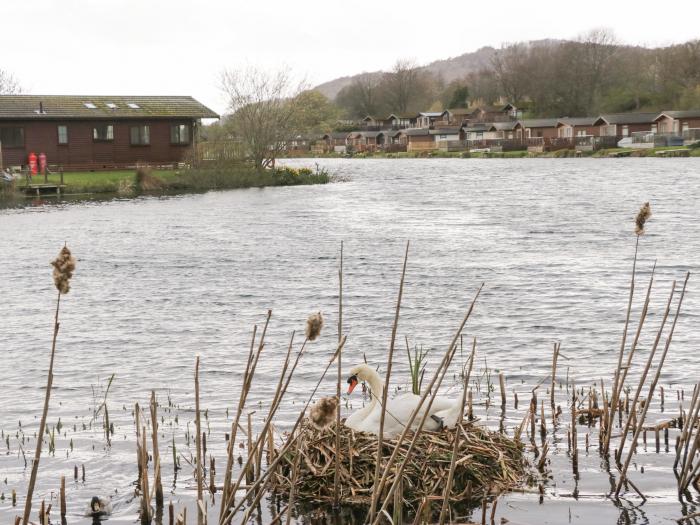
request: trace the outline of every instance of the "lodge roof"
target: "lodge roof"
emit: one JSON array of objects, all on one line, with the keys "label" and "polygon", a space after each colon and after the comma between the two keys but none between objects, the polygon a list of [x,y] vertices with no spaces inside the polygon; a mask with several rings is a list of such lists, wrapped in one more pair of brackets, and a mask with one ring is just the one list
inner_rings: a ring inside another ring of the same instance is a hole
[{"label": "lodge roof", "polygon": [[627,113],[603,114],[595,121],[594,125],[601,125],[603,122],[609,125],[622,124],[644,124],[653,122],[658,114],[656,113]]},{"label": "lodge roof", "polygon": [[561,124],[565,125],[576,126],[593,126],[598,118],[594,117],[578,117],[574,118],[567,117],[558,119],[557,126]]},{"label": "lodge roof", "polygon": [[220,118],[213,111],[191,97],[175,96],[157,96],[153,97],[137,96],[91,96],[53,95],[0,95],[0,119],[88,119],[153,118]]},{"label": "lodge roof", "polygon": [[429,135],[430,133],[430,129],[428,128],[410,128],[403,131],[405,132],[407,136],[422,136]]},{"label": "lodge roof", "polygon": [[190,96],[74,96],[52,95],[0,95],[0,119],[101,119],[166,118],[219,118],[219,115]]},{"label": "lodge roof", "polygon": [[529,119],[521,120],[523,127],[528,128],[553,127],[556,127],[560,119],[552,118],[544,118],[542,119]]},{"label": "lodge roof", "polygon": [[451,127],[445,127],[429,130],[429,133],[433,135],[448,135],[452,134],[452,135],[460,133],[461,127],[459,126],[453,126]]},{"label": "lodge roof", "polygon": [[518,126],[522,127],[522,124],[518,121],[509,121],[505,122],[496,122],[490,125],[490,129],[493,129],[497,131],[512,130],[516,129]]},{"label": "lodge roof", "polygon": [[656,116],[653,120],[657,120],[659,118],[663,116],[667,116],[675,119],[680,118],[700,118],[700,109],[695,109],[693,110],[667,111],[664,111]]}]

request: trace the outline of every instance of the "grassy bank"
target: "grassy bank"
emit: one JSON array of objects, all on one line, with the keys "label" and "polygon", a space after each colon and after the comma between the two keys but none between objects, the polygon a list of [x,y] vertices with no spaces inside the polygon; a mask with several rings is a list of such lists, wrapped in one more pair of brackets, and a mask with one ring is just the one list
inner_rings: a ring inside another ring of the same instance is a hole
[{"label": "grassy bank", "polygon": [[[126,170],[91,172],[67,172],[63,174],[64,194],[118,194],[126,196],[146,192],[179,192],[258,187],[324,184],[330,181],[328,173],[322,170],[315,172],[306,168],[295,169],[291,168],[258,171],[245,167],[215,167],[217,168],[173,170]],[[57,173],[48,176],[48,184],[58,184],[61,178]],[[37,176],[32,179],[32,184],[44,184],[44,176]],[[25,184],[24,179],[15,182],[15,192]],[[13,192],[9,187],[7,193]]]}]

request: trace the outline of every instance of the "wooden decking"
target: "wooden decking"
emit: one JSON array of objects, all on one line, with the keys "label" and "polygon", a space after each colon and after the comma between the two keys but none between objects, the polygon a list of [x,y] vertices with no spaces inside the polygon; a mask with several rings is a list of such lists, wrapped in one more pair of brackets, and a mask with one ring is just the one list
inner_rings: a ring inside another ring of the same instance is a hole
[{"label": "wooden decking", "polygon": [[28,184],[19,187],[20,191],[26,194],[24,195],[30,196],[55,195],[60,196],[63,192],[66,186],[61,184]]}]

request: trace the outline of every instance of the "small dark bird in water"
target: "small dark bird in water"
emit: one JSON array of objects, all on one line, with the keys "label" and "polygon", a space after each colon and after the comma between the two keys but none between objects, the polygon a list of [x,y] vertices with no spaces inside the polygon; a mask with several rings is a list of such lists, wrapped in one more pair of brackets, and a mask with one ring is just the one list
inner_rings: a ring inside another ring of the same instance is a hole
[{"label": "small dark bird in water", "polygon": [[112,512],[112,504],[110,500],[104,497],[93,496],[90,503],[89,507],[86,512],[86,516],[98,517],[109,516]]}]

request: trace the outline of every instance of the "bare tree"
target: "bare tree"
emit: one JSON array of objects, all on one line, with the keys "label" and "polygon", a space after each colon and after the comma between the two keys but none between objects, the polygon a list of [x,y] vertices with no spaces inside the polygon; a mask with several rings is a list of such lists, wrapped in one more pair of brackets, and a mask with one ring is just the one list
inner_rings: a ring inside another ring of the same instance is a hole
[{"label": "bare tree", "polygon": [[385,91],[393,111],[405,114],[412,104],[420,91],[422,78],[415,63],[412,60],[402,59],[396,62],[392,71],[386,74],[383,83],[385,87]]},{"label": "bare tree", "polygon": [[498,82],[501,92],[511,103],[518,104],[521,102],[524,96],[529,90],[532,79],[532,76],[537,73],[529,68],[529,49],[526,44],[519,43],[504,45],[494,56],[492,60],[492,67]]},{"label": "bare tree", "polygon": [[222,76],[222,88],[228,97],[228,106],[232,113],[230,120],[231,131],[242,144],[247,156],[253,163],[256,169],[263,169],[273,166],[277,157],[292,137],[295,127],[295,121],[298,111],[297,97],[303,90],[303,83],[295,83],[286,69],[270,73],[251,67],[246,69],[234,71],[225,71]]},{"label": "bare tree", "polygon": [[0,94],[18,94],[22,92],[22,88],[16,78],[10,73],[4,70],[0,69]]},{"label": "bare tree", "polygon": [[381,74],[373,73],[364,73],[354,80],[352,84],[342,89],[338,94],[336,98],[336,103],[346,111],[349,116],[357,118],[361,118],[370,115],[378,115],[381,111],[380,88]]}]

